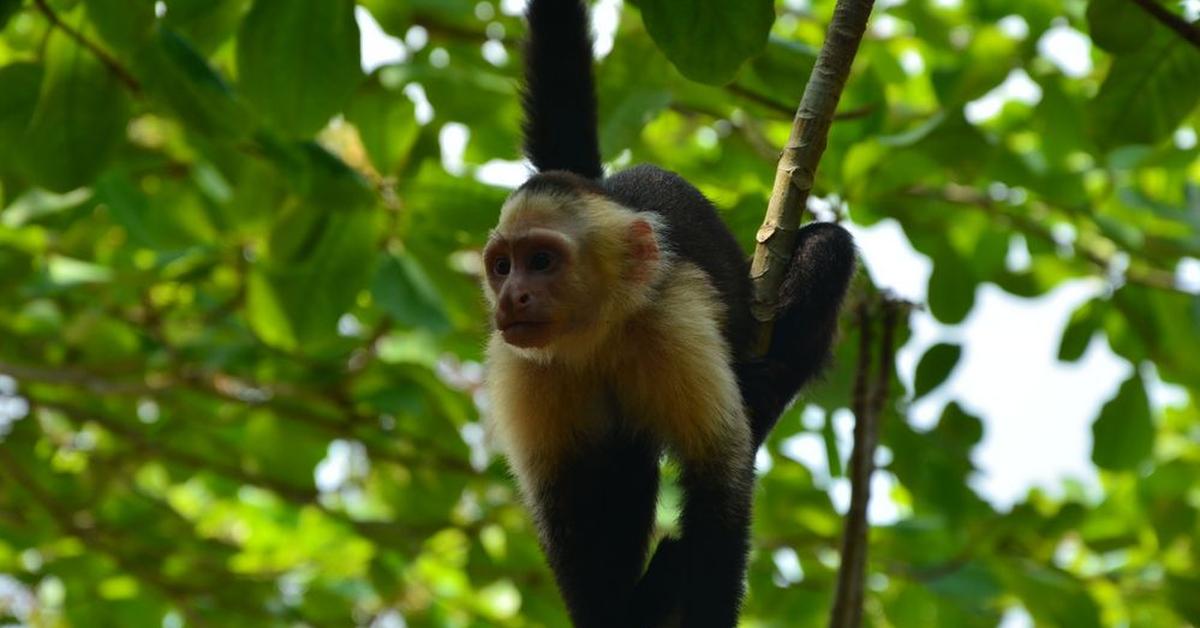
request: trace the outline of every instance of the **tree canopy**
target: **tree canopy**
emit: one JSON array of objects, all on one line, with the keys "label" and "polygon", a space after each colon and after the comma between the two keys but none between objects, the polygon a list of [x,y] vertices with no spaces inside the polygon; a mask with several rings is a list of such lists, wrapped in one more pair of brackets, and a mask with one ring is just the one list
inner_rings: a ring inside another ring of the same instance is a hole
[{"label": "tree canopy", "polygon": [[[519,165],[521,3],[505,0],[0,0],[0,621],[39,626],[560,626],[567,619],[505,465],[486,445],[480,363],[487,322],[477,284],[479,252]],[[834,122],[812,195],[823,217],[869,225],[892,218],[933,265],[925,307],[940,323],[960,324],[972,311],[982,283],[1025,298],[1089,276],[1107,288],[1077,309],[1061,333],[1058,358],[1072,363],[1099,337],[1134,368],[1086,433],[1103,487],[1098,496],[1068,481],[1059,495],[1033,490],[1009,509],[992,506],[971,484],[984,423],[953,401],[930,430],[913,427],[908,408],[950,377],[963,352],[958,344],[938,343],[920,359],[913,381],[892,384],[880,436],[900,518],[872,529],[865,621],[878,626],[994,626],[1014,607],[1048,627],[1200,625],[1200,298],[1184,277],[1200,266],[1200,26],[1178,6],[1150,0],[894,0],[877,5]],[[680,172],[716,202],[749,254],[771,190],[774,168],[833,10],[833,1],[707,0],[685,10],[677,0],[635,0],[625,5],[597,68],[603,156],[614,167],[646,161]],[[846,448],[835,435],[833,414],[851,407],[861,309],[880,289],[865,272],[855,288],[831,374],[786,415],[765,449],[771,461],[758,486],[746,626],[824,626],[837,572],[840,516],[821,477],[844,477]],[[783,442],[804,432],[822,439],[829,464],[816,469],[784,454]],[[363,70],[364,23],[400,39],[387,63]],[[1183,389],[1182,403],[1159,408],[1146,392],[1160,380]],[[678,496],[668,487],[659,517],[669,527]]]}]

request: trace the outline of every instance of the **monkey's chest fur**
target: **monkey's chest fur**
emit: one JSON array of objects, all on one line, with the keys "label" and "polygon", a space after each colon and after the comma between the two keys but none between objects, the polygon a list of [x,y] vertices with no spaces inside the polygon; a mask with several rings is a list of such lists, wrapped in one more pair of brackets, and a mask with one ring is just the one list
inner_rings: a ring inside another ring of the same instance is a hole
[{"label": "monkey's chest fur", "polygon": [[705,273],[695,266],[681,261],[672,270],[671,277],[655,300],[625,324],[617,325],[592,360],[533,359],[505,344],[498,334],[493,336],[488,349],[491,426],[525,490],[532,490],[542,478],[552,475],[565,456],[590,439],[600,438],[614,430],[626,430],[663,446],[682,459],[712,460],[718,448],[728,448],[731,434],[749,448],[748,427],[734,373],[730,370],[729,347],[721,331],[724,314],[718,295]]}]

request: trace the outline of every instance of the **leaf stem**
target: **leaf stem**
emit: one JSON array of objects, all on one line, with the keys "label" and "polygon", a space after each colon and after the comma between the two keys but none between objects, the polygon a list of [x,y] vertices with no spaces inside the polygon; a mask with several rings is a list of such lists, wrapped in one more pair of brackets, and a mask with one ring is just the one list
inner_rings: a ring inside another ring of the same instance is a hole
[{"label": "leaf stem", "polygon": [[1187,21],[1177,14],[1165,8],[1155,0],[1131,0],[1157,21],[1161,24],[1174,31],[1185,40],[1200,50],[1200,27]]},{"label": "leaf stem", "polygon": [[141,89],[140,82],[111,55],[97,44],[86,37],[77,29],[64,22],[45,0],[34,0],[36,7],[45,16],[52,26],[59,29],[80,45],[88,50],[122,83],[133,92],[140,93]]}]

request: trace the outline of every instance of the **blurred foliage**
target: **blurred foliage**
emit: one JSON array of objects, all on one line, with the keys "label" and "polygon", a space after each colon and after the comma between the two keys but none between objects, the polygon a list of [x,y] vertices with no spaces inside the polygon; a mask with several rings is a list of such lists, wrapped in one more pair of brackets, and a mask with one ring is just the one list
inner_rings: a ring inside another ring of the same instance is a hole
[{"label": "blurred foliage", "polygon": [[[504,465],[484,447],[478,365],[486,321],[476,286],[478,251],[508,190],[491,184],[518,159],[520,18],[491,0],[0,0],[0,581],[0,622],[44,626],[560,626],[565,615]],[[983,281],[1019,296],[1040,295],[1070,279],[1094,276],[1108,288],[1078,310],[1063,330],[1060,359],[1073,362],[1099,337],[1136,368],[1095,419],[1092,437],[1103,488],[1098,495],[1069,482],[1057,498],[1034,490],[1008,510],[995,509],[976,492],[971,452],[984,435],[981,420],[952,402],[930,430],[906,422],[908,404],[950,377],[963,349],[940,343],[919,361],[913,390],[897,386],[883,437],[899,520],[873,530],[866,621],[877,626],[991,626],[1017,606],[1045,626],[1176,626],[1200,623],[1200,297],[1176,283],[1176,270],[1200,259],[1200,51],[1126,0],[910,0],[880,4],[855,65],[816,183],[823,207],[863,225],[894,218],[933,265],[927,306],[945,324],[964,320]],[[639,0],[621,10],[615,42],[599,66],[603,151],[615,166],[648,160],[681,172],[717,202],[747,248],[765,208],[775,162],[834,6],[831,0],[775,4],[737,0],[707,0],[691,12],[664,0]],[[847,319],[836,367],[782,423],[767,447],[774,463],[759,484],[747,626],[823,626],[831,599],[840,521],[828,495],[848,451],[832,426],[848,404],[856,331]],[[359,17],[369,14],[402,44],[390,64],[361,70]],[[798,435],[824,442],[828,468],[811,468],[781,453],[781,442]],[[1146,388],[1160,379],[1185,390],[1183,406],[1151,408]],[[1054,46],[1080,47],[1082,70],[1053,60]],[[1032,98],[1003,98],[1005,80],[1025,85]],[[668,490],[661,519],[668,522],[677,496]]]}]

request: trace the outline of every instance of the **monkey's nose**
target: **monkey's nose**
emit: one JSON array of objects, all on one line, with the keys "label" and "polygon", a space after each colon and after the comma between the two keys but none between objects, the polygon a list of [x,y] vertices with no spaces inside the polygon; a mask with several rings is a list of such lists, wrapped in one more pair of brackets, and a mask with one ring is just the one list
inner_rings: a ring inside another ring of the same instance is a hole
[{"label": "monkey's nose", "polygon": [[526,306],[530,303],[531,299],[531,295],[528,293],[523,293],[518,296],[517,300],[517,304],[521,306]]}]

